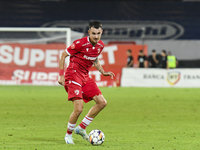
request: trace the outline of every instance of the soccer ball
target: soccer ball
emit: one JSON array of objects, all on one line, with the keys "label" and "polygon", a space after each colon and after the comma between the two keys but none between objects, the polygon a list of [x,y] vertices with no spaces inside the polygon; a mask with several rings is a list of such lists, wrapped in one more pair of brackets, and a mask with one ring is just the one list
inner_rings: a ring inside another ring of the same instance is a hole
[{"label": "soccer ball", "polygon": [[95,129],[96,130],[92,130],[89,134],[89,142],[93,145],[97,146],[102,144],[103,143],[105,139],[105,135],[104,134],[101,130]]}]

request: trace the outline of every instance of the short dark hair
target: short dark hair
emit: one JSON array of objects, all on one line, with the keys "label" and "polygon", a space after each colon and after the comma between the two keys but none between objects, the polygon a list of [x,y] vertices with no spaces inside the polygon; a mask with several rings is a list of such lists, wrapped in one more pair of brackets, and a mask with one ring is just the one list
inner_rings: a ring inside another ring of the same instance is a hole
[{"label": "short dark hair", "polygon": [[152,52],[156,52],[155,48],[154,50],[153,48]]},{"label": "short dark hair", "polygon": [[138,51],[141,53],[143,53],[143,50]]},{"label": "short dark hair", "polygon": [[89,24],[89,30],[92,26],[93,27],[97,29],[102,28],[102,24],[98,21],[91,21]]},{"label": "short dark hair", "polygon": [[166,50],[162,50],[162,52],[166,54]]},{"label": "short dark hair", "polygon": [[132,53],[132,51],[130,49],[126,50],[130,53]]}]

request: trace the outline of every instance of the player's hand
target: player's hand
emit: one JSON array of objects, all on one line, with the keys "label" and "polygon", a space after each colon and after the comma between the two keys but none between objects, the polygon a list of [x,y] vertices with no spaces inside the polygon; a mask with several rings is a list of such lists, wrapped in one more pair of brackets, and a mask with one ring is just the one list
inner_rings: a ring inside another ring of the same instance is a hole
[{"label": "player's hand", "polygon": [[111,76],[111,78],[112,80],[115,75],[114,73],[109,71],[110,72],[105,72],[101,75],[107,76]]},{"label": "player's hand", "polygon": [[60,75],[62,76],[59,76],[58,82],[59,84],[64,86],[65,84],[65,80],[64,75]]}]

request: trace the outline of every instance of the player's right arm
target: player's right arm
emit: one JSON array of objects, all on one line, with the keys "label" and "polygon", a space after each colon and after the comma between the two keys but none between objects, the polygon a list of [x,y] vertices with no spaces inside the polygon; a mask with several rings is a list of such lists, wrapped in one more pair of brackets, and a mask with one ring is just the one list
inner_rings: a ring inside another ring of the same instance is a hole
[{"label": "player's right arm", "polygon": [[64,86],[65,85],[64,70],[65,59],[68,55],[69,56],[67,52],[65,51],[63,51],[60,57],[59,62],[59,68],[60,70],[58,82],[59,84]]}]

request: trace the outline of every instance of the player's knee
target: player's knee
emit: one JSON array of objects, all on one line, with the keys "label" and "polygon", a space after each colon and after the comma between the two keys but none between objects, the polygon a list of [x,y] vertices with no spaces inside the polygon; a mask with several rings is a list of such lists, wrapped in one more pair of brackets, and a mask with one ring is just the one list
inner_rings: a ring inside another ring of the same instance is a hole
[{"label": "player's knee", "polygon": [[82,113],[83,109],[81,106],[80,108],[76,108],[74,111],[74,113],[78,116]]},{"label": "player's knee", "polygon": [[102,108],[102,109],[107,105],[107,101],[104,99],[105,100],[101,101],[100,105]]},{"label": "player's knee", "polygon": [[76,116],[78,116],[82,113],[83,109],[83,105],[82,101],[74,101],[74,112]]},{"label": "player's knee", "polygon": [[99,96],[95,96],[94,99],[96,103],[99,107],[101,107],[102,110],[107,104],[107,101],[105,99],[102,95],[97,95]]}]

